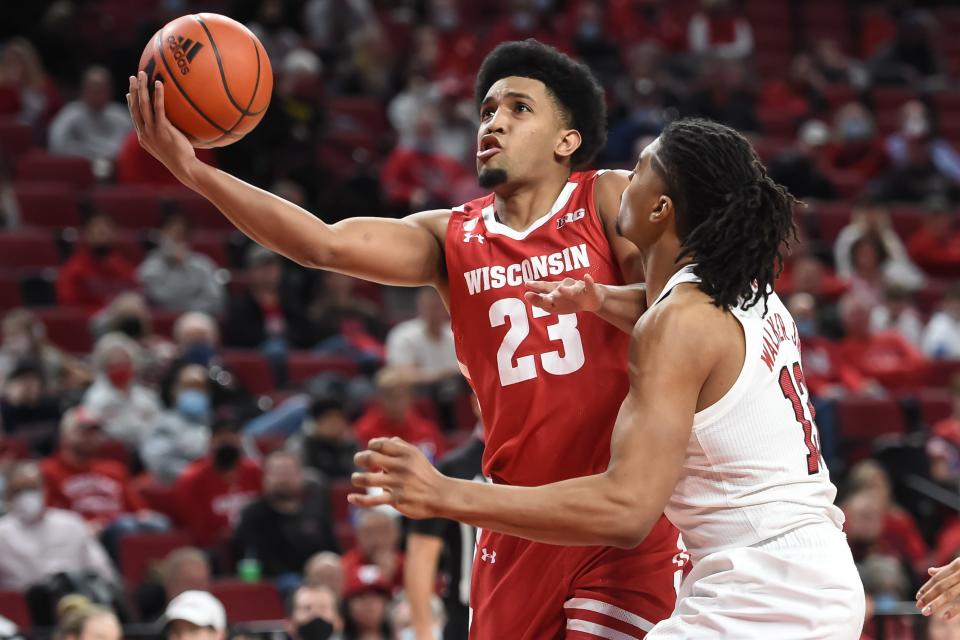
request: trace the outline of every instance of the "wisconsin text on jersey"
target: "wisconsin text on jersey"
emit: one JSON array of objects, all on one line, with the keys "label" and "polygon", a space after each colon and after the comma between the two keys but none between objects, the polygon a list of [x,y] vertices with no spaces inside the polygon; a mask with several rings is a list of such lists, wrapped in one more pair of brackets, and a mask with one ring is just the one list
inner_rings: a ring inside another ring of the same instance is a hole
[{"label": "wisconsin text on jersey", "polygon": [[566,248],[559,252],[538,256],[534,256],[519,263],[507,265],[486,266],[466,272],[464,276],[470,295],[493,289],[498,289],[507,286],[520,286],[524,281],[539,280],[543,278],[590,267],[587,245],[585,243],[572,247]]},{"label": "wisconsin text on jersey", "polygon": [[774,365],[782,343],[787,340],[791,341],[800,352],[800,339],[796,324],[793,320],[792,334],[789,334],[785,321],[779,313],[773,313],[766,320],[764,324],[763,350],[761,355],[761,359],[772,373]]}]

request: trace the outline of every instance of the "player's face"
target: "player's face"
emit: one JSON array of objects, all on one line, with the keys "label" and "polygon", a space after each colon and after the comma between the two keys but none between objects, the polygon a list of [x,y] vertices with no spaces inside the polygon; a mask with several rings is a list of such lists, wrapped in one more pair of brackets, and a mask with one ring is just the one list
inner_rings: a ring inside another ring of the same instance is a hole
[{"label": "player's face", "polygon": [[659,137],[644,148],[632,173],[627,187],[621,197],[621,204],[617,222],[617,232],[641,248],[651,247],[668,227],[669,220],[673,215],[673,201],[666,193],[666,185],[652,165],[660,144]]},{"label": "player's face", "polygon": [[558,151],[563,154],[572,153],[579,145],[579,134],[574,133],[576,144],[569,150],[569,136],[571,130],[564,127],[561,114],[542,81],[521,77],[508,77],[499,80],[491,86],[481,106],[478,133],[477,170],[481,186],[492,187],[508,182],[515,182],[540,174],[544,167],[556,161]]}]

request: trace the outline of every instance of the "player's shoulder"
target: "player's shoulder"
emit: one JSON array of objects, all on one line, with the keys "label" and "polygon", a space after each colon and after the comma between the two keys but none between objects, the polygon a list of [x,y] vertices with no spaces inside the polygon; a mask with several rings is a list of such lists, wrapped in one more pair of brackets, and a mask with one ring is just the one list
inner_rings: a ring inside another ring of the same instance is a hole
[{"label": "player's shoulder", "polygon": [[663,348],[669,351],[681,350],[706,355],[704,351],[715,340],[716,332],[712,330],[723,318],[725,312],[714,304],[713,300],[694,283],[683,283],[674,287],[667,296],[655,304],[641,316],[632,333],[632,342],[638,346]]}]

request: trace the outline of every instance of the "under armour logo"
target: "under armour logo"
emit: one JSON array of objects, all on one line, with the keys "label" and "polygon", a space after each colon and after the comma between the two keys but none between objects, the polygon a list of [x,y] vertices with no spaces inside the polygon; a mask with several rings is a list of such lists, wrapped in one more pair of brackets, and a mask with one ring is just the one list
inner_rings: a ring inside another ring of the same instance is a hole
[{"label": "under armour logo", "polygon": [[471,239],[476,239],[480,244],[484,244],[485,240],[484,236],[482,234],[464,233],[464,243],[469,243]]},{"label": "under armour logo", "polygon": [[481,560],[484,562],[490,562],[490,564],[496,564],[496,551],[488,552],[486,548],[482,548]]},{"label": "under armour logo", "polygon": [[479,244],[484,244],[485,240],[484,236],[481,233],[472,233],[477,227],[479,223],[479,218],[474,218],[467,221],[463,224],[464,238],[463,243],[469,243],[471,239],[476,239]]}]

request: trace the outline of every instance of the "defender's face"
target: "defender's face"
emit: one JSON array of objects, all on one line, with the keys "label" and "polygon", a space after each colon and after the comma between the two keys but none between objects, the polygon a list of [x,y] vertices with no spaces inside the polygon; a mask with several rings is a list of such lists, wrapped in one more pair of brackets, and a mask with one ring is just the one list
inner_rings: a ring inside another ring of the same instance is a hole
[{"label": "defender's face", "polygon": [[478,133],[477,168],[478,174],[498,170],[505,171],[511,180],[525,177],[538,170],[544,163],[553,161],[555,148],[564,131],[561,115],[543,83],[535,79],[511,76],[497,81],[490,87],[481,106]]},{"label": "defender's face", "polygon": [[617,229],[620,234],[641,248],[650,247],[663,231],[663,225],[653,221],[654,213],[664,206],[666,188],[662,179],[652,167],[652,161],[660,146],[660,139],[657,138],[642,151],[636,166],[630,176],[628,185],[621,197],[621,203],[617,221]]}]

